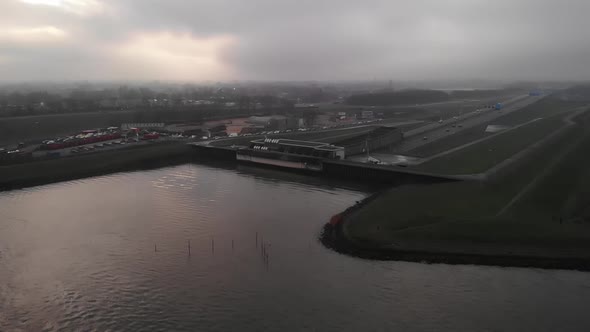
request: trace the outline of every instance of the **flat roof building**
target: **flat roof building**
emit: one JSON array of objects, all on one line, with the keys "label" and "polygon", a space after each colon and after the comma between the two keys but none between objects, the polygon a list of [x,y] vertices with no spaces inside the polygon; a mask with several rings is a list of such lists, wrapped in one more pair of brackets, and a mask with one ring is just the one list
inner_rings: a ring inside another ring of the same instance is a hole
[{"label": "flat roof building", "polygon": [[345,155],[344,148],[339,146],[335,146],[328,143],[297,140],[273,138],[266,138],[264,139],[253,140],[250,145],[250,149],[254,150],[278,152],[306,156],[322,158],[337,159],[344,159]]}]

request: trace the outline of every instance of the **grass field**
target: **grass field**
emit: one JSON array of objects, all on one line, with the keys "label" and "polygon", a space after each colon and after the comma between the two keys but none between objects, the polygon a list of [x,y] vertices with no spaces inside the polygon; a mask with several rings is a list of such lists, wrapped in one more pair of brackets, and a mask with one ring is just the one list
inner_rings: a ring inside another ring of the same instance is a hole
[{"label": "grass field", "polygon": [[412,168],[429,172],[448,174],[472,174],[484,172],[531,145],[549,135],[564,125],[561,117],[555,116],[532,122],[517,129],[505,132],[479,143],[472,145],[460,150],[431,160]]},{"label": "grass field", "polygon": [[[590,225],[588,211],[590,200],[590,157],[586,151],[590,150],[590,135],[584,133],[590,127],[587,123],[574,126],[566,132],[537,150],[502,177],[488,183],[460,182],[395,188],[381,195],[362,208],[351,214],[345,226],[345,235],[360,243],[370,243],[387,247],[393,243],[414,245],[421,244],[417,248],[438,251],[451,251],[550,256],[590,256]],[[530,182],[536,183],[504,215],[496,215]],[[544,168],[553,165],[548,174],[533,182]],[[553,163],[562,152],[564,157]]]}]

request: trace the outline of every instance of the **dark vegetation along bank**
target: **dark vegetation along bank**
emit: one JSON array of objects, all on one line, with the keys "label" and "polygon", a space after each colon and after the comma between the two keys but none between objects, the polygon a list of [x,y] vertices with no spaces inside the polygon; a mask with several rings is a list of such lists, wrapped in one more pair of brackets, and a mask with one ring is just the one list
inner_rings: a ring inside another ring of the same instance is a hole
[{"label": "dark vegetation along bank", "polygon": [[191,161],[191,151],[189,146],[183,142],[168,142],[127,148],[115,150],[106,151],[42,161],[17,164],[6,166],[0,166],[0,190],[9,190],[56,182],[76,179],[124,171],[131,171],[141,169],[148,169],[185,163]]},{"label": "dark vegetation along bank", "polygon": [[[590,188],[590,121],[590,115],[587,111],[573,118],[574,123],[534,150],[499,176],[487,181],[471,181],[421,185],[410,185],[393,188],[377,194],[337,216],[326,227],[321,239],[325,244],[341,252],[367,258],[433,262],[478,264],[590,270]],[[565,102],[561,107],[571,107],[570,102]],[[563,111],[557,107],[556,112]]]}]

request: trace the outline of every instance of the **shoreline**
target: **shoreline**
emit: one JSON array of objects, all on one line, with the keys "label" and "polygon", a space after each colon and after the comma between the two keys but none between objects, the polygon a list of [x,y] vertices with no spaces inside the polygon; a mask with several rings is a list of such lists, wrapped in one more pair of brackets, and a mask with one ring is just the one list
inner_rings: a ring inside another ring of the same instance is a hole
[{"label": "shoreline", "polygon": [[[323,229],[319,239],[324,245],[338,252],[365,259],[454,264],[464,264],[590,271],[590,245],[587,224],[590,219],[565,213],[563,209],[565,203],[557,195],[578,195],[581,180],[589,177],[582,166],[587,164],[587,159],[583,153],[590,144],[590,137],[584,134],[588,122],[582,112],[569,115],[566,126],[556,131],[565,135],[552,134],[542,147],[534,146],[533,153],[503,175],[502,180],[490,184],[487,188],[470,186],[467,182],[457,186],[447,185],[425,189],[410,188],[393,194],[376,193],[333,217]],[[530,196],[517,209],[506,214],[506,203],[511,204],[510,198],[521,199],[521,189],[528,185],[535,186],[535,195]],[[538,175],[536,169],[538,164],[551,165],[550,173]],[[394,204],[412,204],[406,210],[399,206],[397,211],[390,206]],[[370,206],[364,206],[379,197],[384,197]],[[416,208],[427,211],[415,212]]]},{"label": "shoreline", "polygon": [[435,250],[420,250],[384,247],[369,242],[363,243],[356,241],[345,234],[344,228],[346,223],[350,221],[349,216],[380,195],[380,191],[370,195],[356,204],[337,214],[327,223],[323,227],[318,239],[325,247],[341,254],[364,259],[386,261],[398,261],[433,264],[468,265],[479,265],[490,266],[574,270],[583,271],[590,271],[590,257],[556,257],[511,254],[496,254],[470,253],[463,251],[450,251],[443,248]]},{"label": "shoreline", "polygon": [[[352,221],[349,217],[382,194],[382,190],[370,195],[333,217],[331,221],[325,224],[319,237],[320,242],[329,249],[355,257],[374,260],[391,260],[437,264],[464,264],[509,267],[518,267],[590,271],[590,257],[525,255],[507,254],[487,253],[466,252],[465,247],[473,249],[473,244],[458,243],[459,250],[448,250],[451,245],[430,244],[434,249],[423,250],[399,246],[395,248],[382,246],[375,243],[357,241],[349,237],[344,230],[346,224]],[[177,142],[165,143],[90,154],[0,167],[0,191],[7,191],[78,179],[115,173],[149,169],[182,164],[194,160],[190,145]],[[487,249],[500,247],[497,245],[490,245]]]}]

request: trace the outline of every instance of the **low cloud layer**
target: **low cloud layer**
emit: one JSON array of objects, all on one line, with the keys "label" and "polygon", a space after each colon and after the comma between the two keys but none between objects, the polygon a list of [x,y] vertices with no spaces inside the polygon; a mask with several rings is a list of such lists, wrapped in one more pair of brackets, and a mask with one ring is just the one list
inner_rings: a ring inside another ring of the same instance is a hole
[{"label": "low cloud layer", "polygon": [[586,18],[590,5],[586,0],[553,1],[543,0],[445,0],[421,0],[413,1],[379,0],[358,1],[340,0],[199,0],[3,0],[0,4],[0,80],[125,79],[152,80],[311,80],[386,79],[403,80],[444,79],[590,79],[590,40],[586,35],[590,25]]}]

